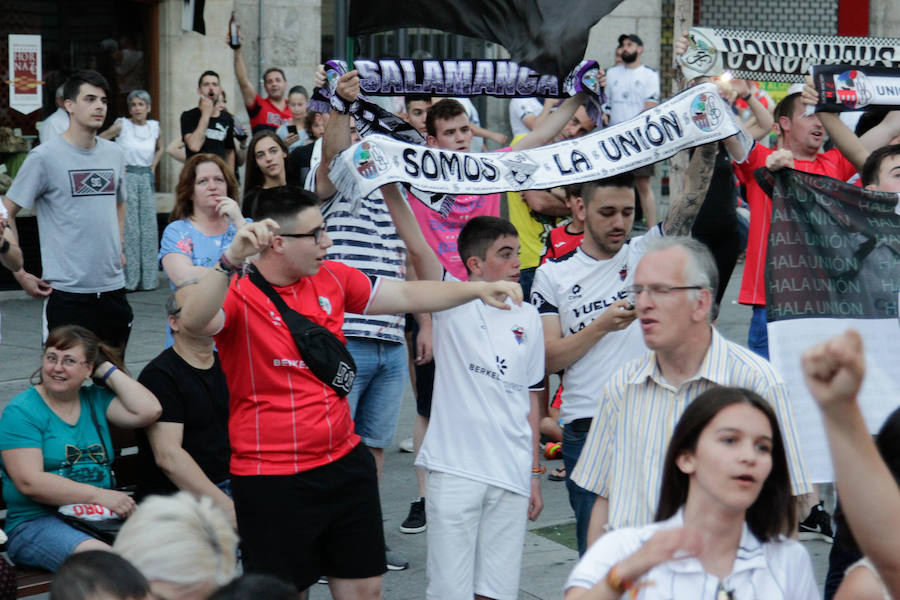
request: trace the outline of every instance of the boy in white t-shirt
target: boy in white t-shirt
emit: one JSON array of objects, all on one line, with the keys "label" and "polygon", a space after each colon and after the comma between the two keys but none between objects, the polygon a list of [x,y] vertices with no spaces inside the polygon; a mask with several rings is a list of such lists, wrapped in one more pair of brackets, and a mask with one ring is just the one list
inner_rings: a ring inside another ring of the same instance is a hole
[{"label": "boy in white t-shirt", "polygon": [[[537,310],[528,303],[501,310],[476,301],[432,315],[436,370],[430,425],[415,464],[428,469],[426,500],[428,519],[427,597],[444,600],[480,598],[517,599],[520,568],[527,518],[535,520],[543,507],[540,488],[538,392],[541,388],[544,372],[543,330]],[[470,220],[459,234],[458,249],[471,281],[518,280],[520,267],[517,231],[507,220],[481,215]]]}]

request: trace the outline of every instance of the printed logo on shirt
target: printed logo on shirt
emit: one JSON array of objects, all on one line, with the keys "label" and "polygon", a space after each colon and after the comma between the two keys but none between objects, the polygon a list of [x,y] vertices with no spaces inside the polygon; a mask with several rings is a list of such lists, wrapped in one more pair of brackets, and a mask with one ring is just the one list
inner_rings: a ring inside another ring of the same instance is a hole
[{"label": "printed logo on shirt", "polygon": [[332,306],[328,298],[323,296],[318,296],[318,302],[323,311],[324,311],[331,316],[332,310]]},{"label": "printed logo on shirt", "polygon": [[624,281],[627,277],[628,271],[628,265],[626,264],[620,269],[619,274],[620,280]]},{"label": "printed logo on shirt", "polygon": [[73,197],[85,196],[108,195],[115,195],[116,191],[115,180],[115,173],[113,169],[96,169],[92,170],[69,170],[69,174],[72,193]]},{"label": "printed logo on shirt", "polygon": [[495,356],[495,360],[497,368],[501,376],[505,374],[507,368],[507,364],[505,359],[499,356]]},{"label": "printed logo on shirt", "polygon": [[525,330],[522,326],[516,325],[511,330],[517,343],[517,344],[521,345],[526,339],[526,334]]},{"label": "printed logo on shirt", "polygon": [[571,289],[571,293],[568,297],[569,300],[580,298],[582,296],[581,292],[582,288],[579,284],[575,284]]},{"label": "printed logo on shirt", "polygon": [[278,326],[282,326],[283,324],[282,318],[280,314],[274,311],[269,311],[269,315],[273,325]]},{"label": "printed logo on shirt", "polygon": [[222,123],[216,123],[214,127],[208,127],[206,131],[206,138],[218,141],[224,141],[227,135],[227,127]]},{"label": "printed logo on shirt", "polygon": [[302,369],[306,369],[307,367],[304,361],[300,359],[295,359],[283,358],[279,359],[275,358],[277,359],[273,359],[273,367],[285,367]]}]

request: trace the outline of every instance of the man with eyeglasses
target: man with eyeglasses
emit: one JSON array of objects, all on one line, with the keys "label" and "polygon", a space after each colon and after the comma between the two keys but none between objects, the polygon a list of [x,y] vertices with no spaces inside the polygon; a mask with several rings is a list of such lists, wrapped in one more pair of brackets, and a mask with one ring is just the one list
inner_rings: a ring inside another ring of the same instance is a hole
[{"label": "man with eyeglasses", "polygon": [[348,402],[307,366],[281,311],[249,277],[231,278],[247,258],[259,254],[252,265],[289,307],[322,326],[343,343],[342,323],[346,312],[362,315],[443,311],[477,298],[501,309],[507,296],[520,304],[522,288],[512,281],[480,282],[398,281],[390,277],[368,276],[357,269],[325,258],[331,244],[316,195],[295,186],[281,186],[261,192],[252,223],[240,228],[217,266],[187,291],[179,321],[185,329],[199,335],[214,335],[229,387],[229,432],[232,450],[230,466],[231,481],[245,570],[280,576],[303,591],[325,574],[334,598],[380,599],[382,576],[386,569],[383,526],[374,459],[355,433]]},{"label": "man with eyeglasses", "polygon": [[599,390],[616,369],[644,351],[638,328],[634,326],[635,312],[623,290],[633,282],[634,270],[648,243],[665,235],[687,235],[709,187],[716,145],[698,147],[691,160],[684,194],[673,201],[665,221],[649,229],[647,234],[628,241],[634,219],[635,199],[633,176],[628,173],[582,184],[582,196],[585,207],[585,233],[581,246],[567,255],[548,261],[538,268],[532,289],[531,300],[541,314],[545,340],[547,371],[553,374],[564,369],[561,414],[563,429],[562,453],[567,474],[566,484],[577,525],[576,530],[580,555],[586,550],[588,524],[596,499],[595,494],[576,485],[570,478],[596,410]]},{"label": "man with eyeglasses", "polygon": [[712,325],[717,312],[714,300],[718,282],[716,263],[706,245],[687,237],[658,238],[648,246],[635,271],[633,283],[625,288],[626,301],[632,303],[648,351],[615,371],[600,395],[600,402],[582,452],[572,477],[576,484],[598,495],[598,506],[593,510],[588,536],[589,545],[603,534],[604,528],[639,527],[653,522],[662,475],[662,466],[671,434],[689,401],[714,386],[749,388],[770,402],[777,415],[786,452],[795,497],[810,491],[786,387],[769,362],[747,349],[723,338]]}]

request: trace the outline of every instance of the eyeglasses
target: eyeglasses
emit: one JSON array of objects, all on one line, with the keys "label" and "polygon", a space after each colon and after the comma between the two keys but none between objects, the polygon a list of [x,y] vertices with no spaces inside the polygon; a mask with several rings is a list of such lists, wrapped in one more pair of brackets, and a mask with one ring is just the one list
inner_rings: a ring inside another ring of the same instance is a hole
[{"label": "eyeglasses", "polygon": [[71,356],[65,356],[60,359],[56,354],[51,353],[43,355],[43,360],[48,364],[54,366],[61,362],[62,366],[65,368],[72,368],[80,364],[86,364],[88,361],[80,361]]},{"label": "eyeglasses", "polygon": [[636,284],[625,288],[624,291],[630,301],[635,302],[642,292],[646,291],[652,299],[658,299],[670,295],[672,292],[682,290],[698,290],[705,289],[701,286],[672,286],[664,284],[651,284],[646,286]]},{"label": "eyeglasses", "polygon": [[308,233],[279,233],[278,235],[282,237],[299,238],[312,237],[315,243],[317,244],[321,243],[322,237],[325,232],[325,226],[321,226]]}]

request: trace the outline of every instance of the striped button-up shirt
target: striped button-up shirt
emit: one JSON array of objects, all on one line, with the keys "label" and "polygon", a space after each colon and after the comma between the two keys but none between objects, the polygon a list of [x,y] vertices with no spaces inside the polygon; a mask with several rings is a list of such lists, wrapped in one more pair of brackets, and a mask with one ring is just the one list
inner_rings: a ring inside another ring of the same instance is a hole
[{"label": "striped button-up shirt", "polygon": [[571,478],[576,484],[609,499],[609,526],[613,528],[641,526],[652,522],[657,505],[664,458],[674,428],[689,402],[705,391],[716,386],[742,387],[756,392],[771,404],[778,418],[784,442],[794,493],[798,495],[813,491],[808,481],[785,385],[769,362],[746,349],[725,339],[713,328],[710,346],[697,374],[676,387],[667,382],[660,372],[655,353],[651,351],[642,357],[625,365],[614,374],[605,387],[582,453]]}]

